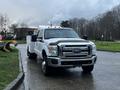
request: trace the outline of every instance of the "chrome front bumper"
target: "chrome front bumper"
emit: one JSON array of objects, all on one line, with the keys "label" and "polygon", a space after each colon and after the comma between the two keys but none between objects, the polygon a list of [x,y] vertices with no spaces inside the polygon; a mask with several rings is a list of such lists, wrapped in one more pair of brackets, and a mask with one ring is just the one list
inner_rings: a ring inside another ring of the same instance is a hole
[{"label": "chrome front bumper", "polygon": [[67,59],[69,58],[65,59],[64,59],[56,57],[48,57],[47,61],[48,59],[48,65],[54,67],[72,67],[81,66],[85,66],[94,65],[97,59],[97,56],[93,56],[90,58],[76,59]]}]

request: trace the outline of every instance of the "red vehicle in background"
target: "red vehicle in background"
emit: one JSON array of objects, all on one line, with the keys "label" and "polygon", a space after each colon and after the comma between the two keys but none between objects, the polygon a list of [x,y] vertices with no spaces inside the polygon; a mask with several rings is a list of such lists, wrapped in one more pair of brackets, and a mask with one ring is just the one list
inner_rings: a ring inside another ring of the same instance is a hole
[{"label": "red vehicle in background", "polygon": [[0,40],[4,39],[3,38],[1,34],[0,36]]}]

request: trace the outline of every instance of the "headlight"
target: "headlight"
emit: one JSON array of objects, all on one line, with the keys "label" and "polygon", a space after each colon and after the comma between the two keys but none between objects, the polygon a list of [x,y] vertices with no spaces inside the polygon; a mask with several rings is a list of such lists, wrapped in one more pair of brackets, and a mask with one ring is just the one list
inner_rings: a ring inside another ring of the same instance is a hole
[{"label": "headlight", "polygon": [[56,46],[50,45],[49,44],[48,48],[50,56],[57,56],[57,46],[55,45]]},{"label": "headlight", "polygon": [[94,44],[92,44],[92,55],[96,55],[96,45]]}]

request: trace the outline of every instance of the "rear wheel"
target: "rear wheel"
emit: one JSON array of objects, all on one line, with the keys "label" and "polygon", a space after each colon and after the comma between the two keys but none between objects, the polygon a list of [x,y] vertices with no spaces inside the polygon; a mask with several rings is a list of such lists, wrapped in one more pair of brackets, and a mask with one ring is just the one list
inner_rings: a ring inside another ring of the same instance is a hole
[{"label": "rear wheel", "polygon": [[38,56],[34,53],[30,53],[29,50],[30,49],[27,49],[27,55],[29,59],[36,59],[37,57]]},{"label": "rear wheel", "polygon": [[93,71],[94,67],[94,65],[89,65],[91,66],[82,66],[83,72],[89,73]]}]

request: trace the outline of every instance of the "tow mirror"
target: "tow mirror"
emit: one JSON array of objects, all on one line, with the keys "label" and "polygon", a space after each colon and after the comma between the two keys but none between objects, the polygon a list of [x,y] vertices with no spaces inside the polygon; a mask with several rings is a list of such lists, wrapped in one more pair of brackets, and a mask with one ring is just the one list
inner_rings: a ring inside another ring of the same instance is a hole
[{"label": "tow mirror", "polygon": [[31,41],[34,42],[36,42],[37,38],[37,35],[32,35],[31,37]]},{"label": "tow mirror", "polygon": [[83,39],[88,40],[88,36],[86,34],[85,36],[84,34]]}]

